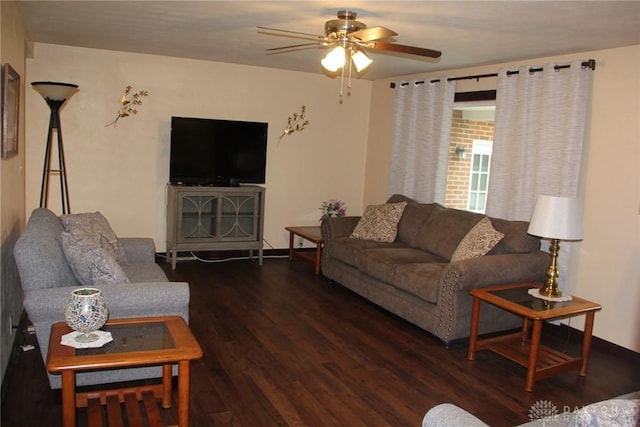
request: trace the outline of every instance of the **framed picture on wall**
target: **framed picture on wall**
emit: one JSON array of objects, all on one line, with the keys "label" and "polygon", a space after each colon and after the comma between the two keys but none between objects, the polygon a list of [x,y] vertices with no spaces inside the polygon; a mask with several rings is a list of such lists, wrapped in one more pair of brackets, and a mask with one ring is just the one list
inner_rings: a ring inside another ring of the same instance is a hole
[{"label": "framed picture on wall", "polygon": [[1,106],[2,114],[2,134],[1,136],[2,158],[5,159],[15,156],[18,152],[19,111],[20,95],[20,75],[6,62],[2,67],[2,102]]}]

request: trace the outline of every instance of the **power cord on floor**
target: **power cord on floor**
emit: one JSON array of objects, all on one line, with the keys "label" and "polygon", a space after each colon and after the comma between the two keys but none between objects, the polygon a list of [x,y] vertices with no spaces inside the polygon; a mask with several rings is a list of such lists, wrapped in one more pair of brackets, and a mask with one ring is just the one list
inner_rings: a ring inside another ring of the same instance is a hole
[{"label": "power cord on floor", "polygon": [[[190,257],[179,257],[177,261],[196,260],[205,263],[219,263],[233,261],[244,260],[248,260],[252,259],[250,256],[234,257],[215,259],[208,259],[197,256],[194,252],[190,252]],[[271,255],[267,256],[263,256],[263,259],[279,259],[288,258],[288,255]],[[264,239],[263,238],[263,242],[271,249],[275,249],[268,240]]]},{"label": "power cord on floor", "polygon": [[[240,257],[233,257],[217,259],[207,259],[199,257],[192,252],[191,253],[191,258],[204,263],[219,263],[231,261],[245,260],[249,260],[253,258],[248,256]],[[268,256],[263,256],[263,259],[269,259],[288,258],[288,255],[272,255]]]}]

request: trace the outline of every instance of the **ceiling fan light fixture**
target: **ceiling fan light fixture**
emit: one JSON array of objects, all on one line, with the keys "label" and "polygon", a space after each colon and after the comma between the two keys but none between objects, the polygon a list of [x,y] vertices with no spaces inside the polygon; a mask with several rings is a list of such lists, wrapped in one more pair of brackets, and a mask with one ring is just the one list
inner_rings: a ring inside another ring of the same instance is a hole
[{"label": "ceiling fan light fixture", "polygon": [[351,58],[355,66],[358,73],[368,67],[373,61],[363,51],[359,50],[354,50],[351,54]]},{"label": "ceiling fan light fixture", "polygon": [[321,62],[322,66],[327,70],[331,72],[335,72],[339,69],[344,66],[345,62],[345,50],[342,46],[338,46],[330,51]]}]

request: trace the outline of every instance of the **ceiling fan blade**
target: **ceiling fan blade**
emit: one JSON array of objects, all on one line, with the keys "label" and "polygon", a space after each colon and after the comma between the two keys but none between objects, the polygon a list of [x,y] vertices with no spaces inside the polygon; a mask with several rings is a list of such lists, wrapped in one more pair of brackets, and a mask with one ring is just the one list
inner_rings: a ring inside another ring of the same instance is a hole
[{"label": "ceiling fan blade", "polygon": [[318,46],[321,44],[317,43],[306,43],[302,44],[292,45],[287,46],[272,48],[266,49],[267,52],[273,52],[281,50],[293,49],[302,47],[313,46]]},{"label": "ceiling fan blade", "polygon": [[294,52],[312,49],[317,49],[317,45],[315,44],[311,44],[307,46],[305,45],[297,45],[300,47],[294,47],[292,46],[288,49],[266,52],[266,55],[274,55],[292,52]]},{"label": "ceiling fan blade", "polygon": [[439,51],[428,49],[391,43],[376,41],[369,43],[364,47],[380,50],[390,51],[415,55],[433,58],[439,58],[443,54]]},{"label": "ceiling fan blade", "polygon": [[391,30],[384,27],[376,26],[378,27],[367,28],[347,34],[350,37],[354,37],[364,42],[383,39],[395,36],[398,34]]},{"label": "ceiling fan blade", "polygon": [[[294,34],[298,36],[298,38],[306,38],[316,40],[325,40],[325,37],[319,35],[301,32],[272,28],[260,26],[257,26],[258,29],[269,31],[274,31],[280,33]],[[285,34],[270,34],[275,35],[283,36]],[[262,32],[266,34],[270,33]],[[299,37],[304,36],[306,37]],[[296,36],[291,36],[294,37]]]}]

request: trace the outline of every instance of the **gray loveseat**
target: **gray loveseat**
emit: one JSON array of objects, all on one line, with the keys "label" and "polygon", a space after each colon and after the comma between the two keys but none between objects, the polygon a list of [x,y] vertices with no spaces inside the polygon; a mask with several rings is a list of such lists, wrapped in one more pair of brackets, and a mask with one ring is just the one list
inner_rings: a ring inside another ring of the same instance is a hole
[{"label": "gray loveseat", "polygon": [[[348,288],[371,301],[435,335],[446,343],[469,336],[472,300],[468,292],[472,288],[525,281],[542,282],[549,264],[549,255],[540,250],[540,239],[527,234],[528,222],[489,218],[494,229],[505,235],[490,252],[484,256],[451,262],[451,257],[463,238],[485,215],[447,208],[434,203],[419,203],[400,195],[394,195],[386,203],[407,202],[397,227],[397,236],[392,243],[352,238],[350,236],[361,217],[341,217],[324,219],[321,226],[324,243],[322,270],[324,276]],[[521,322],[520,318],[488,305],[483,305],[480,318],[479,333],[484,334],[519,327]]]},{"label": "gray loveseat", "polygon": [[[51,324],[65,320],[64,311],[72,290],[83,287],[74,274],[63,252],[61,235],[64,229],[59,217],[46,208],[38,208],[33,211],[24,231],[15,246],[14,252],[24,294],[24,307],[34,327],[42,356],[46,364]],[[119,238],[127,260],[119,263],[130,283],[98,285],[105,298],[110,318],[145,317],[168,315],[180,315],[188,322],[189,308],[189,288],[187,283],[169,282],[163,271],[155,262],[155,247],[152,239],[146,238]],[[76,377],[77,386],[126,381],[149,378],[160,378],[162,374],[161,366],[79,373]],[[60,375],[48,375],[51,388],[61,388]]]}]

